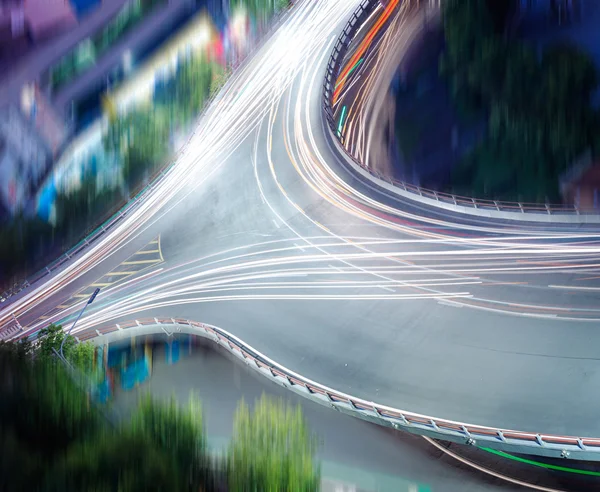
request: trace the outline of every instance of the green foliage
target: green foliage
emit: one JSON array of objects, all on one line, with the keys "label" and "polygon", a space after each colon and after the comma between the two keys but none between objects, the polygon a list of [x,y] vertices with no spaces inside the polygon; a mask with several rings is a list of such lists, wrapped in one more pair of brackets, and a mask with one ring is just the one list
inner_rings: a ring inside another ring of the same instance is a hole
[{"label": "green foliage", "polygon": [[284,405],[281,401],[272,400],[263,396],[256,404],[252,415],[246,404],[242,400],[235,415],[233,442],[230,447],[228,456],[229,484],[232,491],[315,491],[319,489],[320,469],[315,463],[316,439],[309,431],[299,407],[293,409]]},{"label": "green foliage", "polygon": [[176,76],[175,83],[175,105],[178,113],[184,123],[188,123],[193,116],[199,113],[208,97],[210,92],[213,69],[211,64],[197,56],[193,56],[186,62],[181,64]]},{"label": "green foliage", "polygon": [[[47,356],[48,347],[40,344],[34,349],[29,342],[0,343],[0,451],[4,457],[0,462],[0,490],[37,490],[75,492],[86,490],[132,492],[168,490],[175,492],[217,490],[219,471],[217,462],[209,459],[200,406],[197,398],[192,398],[187,408],[178,406],[174,399],[160,403],[147,397],[142,400],[130,420],[114,427],[101,417],[98,409],[91,404],[87,396],[72,380],[55,358]],[[227,491],[317,491],[319,486],[320,470],[315,462],[316,440],[308,429],[299,408],[287,407],[280,401],[263,398],[256,405],[253,414],[242,401],[236,415],[233,439],[229,450],[226,475]],[[59,343],[60,337],[55,326],[46,331],[47,345]]]},{"label": "green foliage", "polygon": [[105,148],[110,152],[115,152],[122,155],[124,164],[124,176],[130,187],[134,187],[138,184],[145,174],[152,171],[166,154],[168,148],[170,127],[168,117],[163,107],[138,108],[125,116],[117,119],[111,123],[104,141]]},{"label": "green foliage", "polygon": [[194,398],[187,408],[180,408],[173,399],[164,403],[154,401],[147,396],[140,403],[130,422],[126,422],[118,429],[105,429],[99,434],[75,445],[51,475],[47,486],[48,490],[63,491],[96,490],[136,492],[169,490],[178,491],[213,490],[214,486],[208,464],[202,418],[198,402]]},{"label": "green foliage", "polygon": [[477,112],[488,117],[488,137],[460,165],[454,174],[454,189],[490,198],[534,201],[559,200],[558,178],[573,161],[595,144],[599,116],[590,108],[591,95],[598,83],[596,69],[588,56],[576,48],[566,45],[546,49],[540,58],[533,47],[524,42],[510,40],[502,33],[510,7],[504,7],[495,0],[450,0],[444,5],[443,18],[446,41],[446,49],[440,60],[440,73],[446,77],[457,106],[468,113]]},{"label": "green foliage", "polygon": [[125,115],[112,121],[104,138],[104,147],[107,152],[121,156],[124,166],[124,178],[131,188],[135,188],[150,175],[165,158],[168,152],[170,135],[174,127],[187,125],[193,117],[200,112],[210,93],[214,66],[199,56],[193,56],[181,62],[174,77],[157,85],[155,100],[150,106],[139,107]]},{"label": "green foliage", "polygon": [[128,429],[118,432],[106,429],[93,438],[75,444],[68,453],[48,475],[45,485],[47,491],[80,491],[84,490],[134,492],[171,490],[170,491],[186,490],[178,487],[179,479],[176,467],[170,467],[170,463],[145,434],[136,433]]},{"label": "green foliage", "polygon": [[173,398],[165,402],[154,401],[148,396],[143,398],[131,421],[130,427],[133,433],[146,436],[153,446],[163,454],[163,459],[171,469],[176,469],[179,479],[183,481],[181,485],[186,487],[192,484],[201,484],[205,488],[210,482],[209,477],[207,451],[203,427],[202,416],[199,400],[191,398],[187,408],[181,408]]},{"label": "green foliage", "polygon": [[0,369],[2,376],[0,380],[0,451],[7,460],[1,460],[0,490],[40,490],[45,470],[51,467],[77,439],[85,438],[98,430],[100,422],[97,414],[90,409],[87,396],[73,382],[62,366],[45,357],[32,358],[31,344],[24,342],[18,343],[0,344]]},{"label": "green foliage", "polygon": [[490,50],[489,45],[496,46],[492,39],[493,21],[486,7],[485,0],[449,0],[444,4],[443,15],[443,24],[446,42],[446,48],[440,59],[440,74],[448,79],[452,94],[461,104],[468,108],[480,108],[482,103],[482,95],[476,89],[481,86],[479,79],[481,72],[473,69],[472,65],[476,63],[483,68],[486,57],[481,55],[481,50]]},{"label": "green foliage", "polygon": [[66,335],[61,325],[50,324],[49,326],[40,330],[39,335],[39,343],[37,351],[37,355],[41,358],[52,359],[56,358],[54,350],[59,353],[61,345],[64,339],[63,354],[66,360],[70,362],[77,369],[87,375],[91,375],[94,369],[95,349],[93,345],[89,342],[77,343],[76,339],[71,335]]},{"label": "green foliage", "polygon": [[230,71],[216,64],[213,69],[213,75],[210,86],[210,90],[209,94],[211,98],[216,95],[225,84],[230,75]]},{"label": "green foliage", "polygon": [[230,8],[233,9],[242,7],[246,9],[251,16],[260,18],[264,18],[271,15],[279,9],[284,2],[281,0],[229,0]]},{"label": "green foliage", "polygon": [[22,216],[17,216],[12,221],[0,224],[0,287],[7,288],[11,280],[24,269],[36,266],[38,257],[54,242],[54,230],[49,224],[39,219]]},{"label": "green foliage", "polygon": [[289,7],[290,3],[290,0],[275,0],[274,3],[274,8],[276,12],[278,12],[285,9]]}]

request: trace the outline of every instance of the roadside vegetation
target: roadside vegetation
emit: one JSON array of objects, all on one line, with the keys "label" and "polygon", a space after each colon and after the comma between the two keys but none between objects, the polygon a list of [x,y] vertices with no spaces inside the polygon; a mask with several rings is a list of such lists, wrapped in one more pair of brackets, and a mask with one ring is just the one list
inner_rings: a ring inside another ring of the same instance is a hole
[{"label": "roadside vegetation", "polygon": [[560,203],[559,177],[579,158],[590,150],[596,151],[600,132],[600,117],[591,104],[591,97],[599,82],[597,70],[589,56],[576,46],[565,44],[556,45],[540,50],[533,44],[514,37],[510,32],[511,7],[515,0],[446,0],[443,7],[443,24],[446,46],[440,60],[440,73],[448,82],[452,98],[459,114],[483,118],[486,122],[486,135],[460,162],[453,172],[451,191],[483,198]]},{"label": "roadside vegetation", "polygon": [[289,6],[291,0],[229,0],[230,9],[233,9],[241,7],[245,8],[254,19],[263,20]]},{"label": "roadside vegetation", "polygon": [[[110,407],[97,405],[86,391],[56,357],[47,354],[48,348],[60,346],[62,331],[53,327],[41,335],[40,345],[34,346],[29,342],[0,343],[0,391],[3,396],[0,407],[0,490],[55,491],[118,491],[125,492],[160,491],[222,491],[291,490],[314,491],[319,490],[320,468],[315,459],[316,439],[308,428],[299,408],[290,408],[279,401],[263,397],[255,403],[253,412],[242,401],[234,418],[234,435],[226,452],[218,456],[208,450],[200,403],[193,395],[187,405],[179,406],[174,399],[158,401],[145,396],[129,419],[117,421],[110,412]],[[83,371],[90,360],[88,346],[67,339],[69,358],[73,363],[82,353]]]}]

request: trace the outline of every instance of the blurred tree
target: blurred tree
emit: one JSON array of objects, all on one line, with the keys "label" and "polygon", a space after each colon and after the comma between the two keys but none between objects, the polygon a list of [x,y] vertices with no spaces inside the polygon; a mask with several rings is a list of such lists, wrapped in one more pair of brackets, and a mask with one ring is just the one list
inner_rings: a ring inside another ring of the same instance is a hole
[{"label": "blurred tree", "polygon": [[216,64],[213,67],[213,75],[211,80],[209,96],[212,97],[216,95],[225,84],[230,75],[229,70]]},{"label": "blurred tree", "polygon": [[276,12],[278,12],[285,9],[285,8],[289,7],[290,3],[290,0],[274,0],[274,8]]},{"label": "blurred tree", "polygon": [[214,489],[208,458],[200,408],[197,400],[193,398],[187,408],[182,408],[172,399],[166,402],[156,402],[148,396],[142,399],[138,408],[129,422],[123,424],[118,431],[105,429],[102,433],[73,447],[53,474],[46,489],[60,491],[98,490],[132,492],[149,490],[190,491],[209,491]]},{"label": "blurred tree", "polygon": [[91,438],[74,445],[63,459],[49,472],[44,484],[44,490],[60,492],[97,491],[141,492],[148,491],[163,491],[167,490],[177,492],[183,490],[179,485],[180,480],[177,467],[170,467],[171,463],[165,457],[153,444],[147,435],[125,430],[118,432],[106,429]]},{"label": "blurred tree", "polygon": [[320,481],[320,469],[315,463],[316,439],[309,431],[299,407],[293,409],[286,406],[280,401],[272,400],[263,396],[256,404],[252,415],[243,400],[238,407],[234,423],[234,436],[228,454],[228,465],[229,485],[232,491],[315,491],[319,489]]},{"label": "blurred tree", "polygon": [[188,123],[191,119],[199,113],[209,95],[210,91],[212,76],[212,64],[205,60],[202,56],[196,55],[181,63],[179,68],[175,77],[175,103],[178,114],[184,124]]},{"label": "blurred tree", "polygon": [[[496,44],[493,39],[493,20],[487,7],[486,0],[447,0],[444,4],[442,16],[446,47],[440,58],[440,74],[449,80],[451,92],[457,103],[463,106],[465,110],[470,111],[481,109],[483,102],[483,96],[480,92],[481,84],[479,79],[485,70],[485,56],[480,52],[485,45],[491,53],[496,51]],[[473,69],[473,63],[478,67]]]},{"label": "blurred tree", "polygon": [[498,28],[498,16],[505,17],[512,7],[504,7],[494,0],[450,0],[445,4],[443,15],[446,40],[446,49],[440,60],[440,73],[448,79],[452,95],[458,107],[483,114],[488,120],[488,140],[475,149],[454,172],[454,188],[464,189],[459,179],[467,179],[462,183],[473,187],[462,192],[493,198],[514,199],[521,196],[533,201],[559,200],[558,177],[571,163],[594,144],[599,118],[591,107],[591,95],[599,82],[592,60],[579,50],[568,45],[556,46],[545,50],[541,60],[533,47],[524,42],[507,39]]},{"label": "blurred tree", "polygon": [[[32,357],[31,345],[27,343],[0,344],[0,395],[0,444],[3,457],[9,457],[7,461],[2,460],[0,480],[2,490],[41,490],[45,474],[77,439],[84,438],[96,432],[100,425],[100,420],[95,412],[90,411],[87,395],[76,386],[60,364],[46,357]],[[18,461],[19,466],[10,466]]]},{"label": "blurred tree", "polygon": [[58,353],[63,340],[65,340],[63,347],[63,353],[66,360],[79,370],[88,375],[92,375],[94,369],[95,349],[93,345],[89,342],[77,343],[76,339],[71,335],[66,335],[61,325],[50,324],[49,326],[40,330],[38,337],[39,343],[37,353],[38,357],[45,358],[55,359],[55,349]]},{"label": "blurred tree", "polygon": [[230,9],[234,9],[244,7],[253,18],[258,18],[263,19],[274,12],[276,8],[276,4],[280,4],[280,0],[229,0]]},{"label": "blurred tree", "polygon": [[16,276],[23,277],[27,270],[41,266],[39,260],[45,251],[51,250],[55,245],[54,228],[47,223],[35,217],[31,218],[20,215],[7,222],[0,224],[0,289],[9,288]]},{"label": "blurred tree", "polygon": [[502,35],[505,31],[511,15],[515,13],[519,4],[519,0],[486,0],[488,9],[493,20],[495,32]]},{"label": "blurred tree", "polygon": [[124,164],[124,176],[130,187],[134,188],[138,186],[144,176],[155,169],[156,165],[164,158],[167,152],[169,142],[170,124],[168,112],[162,106],[138,108],[126,115],[118,118],[111,123],[104,138],[104,145],[107,152],[122,156]]},{"label": "blurred tree", "polygon": [[182,490],[196,490],[199,486],[204,490],[212,487],[206,443],[199,400],[195,396],[191,398],[187,408],[181,408],[173,397],[168,401],[162,402],[152,400],[150,396],[146,396],[141,401],[131,420],[130,427],[135,434],[145,435],[155,448],[159,450],[170,468],[176,469],[181,481]]}]

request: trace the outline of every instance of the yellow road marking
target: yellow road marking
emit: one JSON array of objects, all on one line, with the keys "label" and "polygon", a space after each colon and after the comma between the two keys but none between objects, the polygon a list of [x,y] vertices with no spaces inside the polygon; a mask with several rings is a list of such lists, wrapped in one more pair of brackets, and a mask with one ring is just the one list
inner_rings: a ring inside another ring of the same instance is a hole
[{"label": "yellow road marking", "polygon": [[[160,247],[160,235],[159,237],[147,244],[157,244],[158,248],[153,250],[139,251],[133,254],[130,258],[131,258],[135,255],[144,254],[158,253],[161,259],[141,260],[135,260],[122,262],[120,265],[131,265],[144,264],[146,265],[159,263],[163,261],[162,253]],[[144,270],[143,269],[136,271],[120,271],[110,272],[102,276],[99,280],[109,278],[113,276],[127,276],[137,274]],[[100,282],[98,281],[91,284],[87,287],[106,287],[114,284],[119,281],[111,282]],[[78,299],[89,298],[92,292],[85,294],[81,293],[73,295],[70,299]],[[63,304],[56,307],[59,309],[65,309],[73,306],[76,302],[69,305]],[[40,317],[40,319],[46,319],[47,317]]]},{"label": "yellow road marking", "polygon": [[162,250],[160,240],[160,234],[157,239],[158,246],[159,252],[160,257],[161,261],[165,261],[164,260],[162,253]]},{"label": "yellow road marking", "polygon": [[127,265],[142,264],[155,263],[163,261],[160,259],[154,259],[152,260],[143,260],[131,261],[123,262],[122,265]]}]

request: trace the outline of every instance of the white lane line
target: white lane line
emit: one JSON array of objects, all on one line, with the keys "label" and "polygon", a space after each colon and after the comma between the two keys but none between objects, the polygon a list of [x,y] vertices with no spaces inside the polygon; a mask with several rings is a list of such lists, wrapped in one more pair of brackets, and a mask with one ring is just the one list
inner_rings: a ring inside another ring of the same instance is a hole
[{"label": "white lane line", "polygon": [[273,222],[275,226],[276,226],[279,230],[280,226],[275,219],[272,219]]},{"label": "white lane line", "polygon": [[394,293],[396,292],[395,290],[388,287],[382,286],[383,285],[378,285],[377,287],[390,292]]},{"label": "white lane line", "polygon": [[439,299],[438,304],[452,307],[459,308],[463,308],[464,306],[463,304],[457,303],[450,301],[440,300]]},{"label": "white lane line", "polygon": [[295,243],[293,243],[294,246],[299,249],[303,252],[307,251],[302,247],[299,245]]},{"label": "white lane line", "polygon": [[600,291],[600,287],[590,287],[578,286],[556,285],[548,285],[549,288],[562,289],[571,290],[592,291]]},{"label": "white lane line", "polygon": [[345,272],[341,269],[337,267],[330,265],[328,265],[328,267],[341,273],[343,273]]}]

